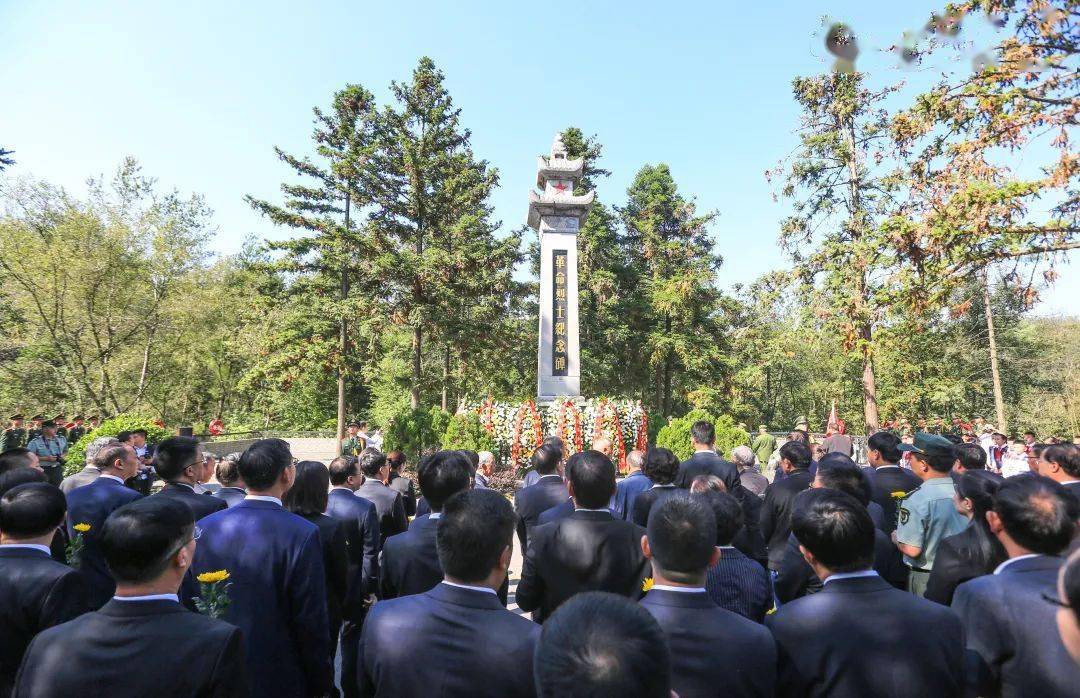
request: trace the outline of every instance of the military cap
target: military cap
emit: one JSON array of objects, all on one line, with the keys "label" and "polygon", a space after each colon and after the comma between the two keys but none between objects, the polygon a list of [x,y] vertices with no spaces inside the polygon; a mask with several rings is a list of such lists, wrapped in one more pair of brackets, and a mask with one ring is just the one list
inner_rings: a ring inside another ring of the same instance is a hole
[{"label": "military cap", "polygon": [[15,414],[8,418],[12,421],[20,420],[24,420],[24,415],[20,414]]},{"label": "military cap", "polygon": [[37,414],[32,417],[32,421],[41,421],[45,419],[44,415],[42,414]]},{"label": "military cap", "polygon": [[74,421],[85,420],[85,417],[82,415],[76,415],[72,418],[73,420]]},{"label": "military cap", "polygon": [[902,443],[897,445],[897,449],[901,451],[918,453],[925,455],[932,450],[941,450],[950,449],[954,446],[949,440],[939,435],[922,432],[916,432],[913,438],[913,444],[908,444]]},{"label": "military cap", "polygon": [[55,422],[51,420],[47,420],[42,423],[41,427],[44,428],[56,428],[56,425],[57,426]]}]

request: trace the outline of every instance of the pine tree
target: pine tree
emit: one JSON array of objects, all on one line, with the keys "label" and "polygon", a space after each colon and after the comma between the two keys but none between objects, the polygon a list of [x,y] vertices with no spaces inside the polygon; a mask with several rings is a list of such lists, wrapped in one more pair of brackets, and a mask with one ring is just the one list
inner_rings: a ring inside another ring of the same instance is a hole
[{"label": "pine tree", "polygon": [[391,90],[396,104],[381,111],[377,131],[378,146],[373,155],[369,180],[376,207],[369,220],[376,249],[372,270],[383,280],[382,293],[394,321],[411,329],[410,405],[415,409],[421,405],[425,340],[439,343],[443,361],[443,389],[449,391],[453,345],[481,337],[505,303],[521,240],[516,234],[498,241],[488,199],[499,178],[486,161],[476,159],[469,147],[470,132],[460,126],[460,114],[444,85],[444,76],[429,57],[422,58],[408,83],[392,83]]},{"label": "pine tree", "polygon": [[[321,163],[299,158],[275,148],[277,156],[299,175],[315,180],[310,184],[281,184],[286,201],[280,206],[248,195],[247,202],[275,223],[310,233],[287,241],[269,243],[270,248],[286,253],[277,264],[279,269],[298,275],[290,290],[322,301],[312,311],[335,319],[338,331],[335,347],[324,338],[326,361],[336,373],[338,392],[337,427],[338,440],[343,439],[346,414],[346,379],[353,367],[355,345],[350,339],[350,320],[370,310],[373,280],[364,261],[367,245],[365,230],[353,223],[354,211],[370,203],[366,174],[374,142],[376,110],[373,95],[360,85],[349,85],[335,94],[331,110],[327,113],[316,107],[313,137]],[[311,337],[308,342],[317,342],[319,338]]]}]

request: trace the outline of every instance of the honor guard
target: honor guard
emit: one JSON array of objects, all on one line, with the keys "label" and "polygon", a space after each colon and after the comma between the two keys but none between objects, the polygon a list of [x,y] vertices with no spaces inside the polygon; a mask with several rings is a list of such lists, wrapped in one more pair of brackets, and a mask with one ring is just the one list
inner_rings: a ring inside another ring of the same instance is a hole
[{"label": "honor guard", "polygon": [[28,442],[28,434],[27,430],[24,426],[24,417],[21,413],[10,416],[11,425],[0,434],[0,453],[12,449],[25,447]]},{"label": "honor guard", "polygon": [[87,433],[87,429],[84,425],[85,419],[83,415],[75,415],[73,418],[73,424],[67,431],[66,437],[69,444],[75,444]]},{"label": "honor guard", "polygon": [[43,414],[36,414],[31,419],[31,423],[28,429],[27,440],[28,444],[42,434],[42,423],[44,422],[45,418]]},{"label": "honor guard", "polygon": [[348,437],[342,440],[341,445],[341,454],[348,456],[358,456],[366,447],[366,441],[358,435],[363,423],[354,420],[347,424]]},{"label": "honor guard", "polygon": [[72,440],[68,439],[68,424],[66,416],[63,414],[57,414],[52,420],[56,426],[57,431],[57,435],[64,437],[70,444]]}]

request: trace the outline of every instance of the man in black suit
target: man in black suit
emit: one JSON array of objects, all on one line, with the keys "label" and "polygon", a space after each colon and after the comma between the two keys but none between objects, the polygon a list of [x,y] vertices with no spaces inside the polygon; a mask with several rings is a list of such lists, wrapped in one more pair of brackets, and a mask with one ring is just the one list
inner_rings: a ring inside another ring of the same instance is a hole
[{"label": "man in black suit", "polygon": [[387,539],[382,550],[380,577],[380,599],[386,599],[426,592],[441,582],[443,578],[436,542],[436,532],[444,503],[454,494],[469,489],[471,483],[470,466],[460,451],[440,451],[421,463],[418,475],[421,492],[431,508],[431,514],[415,518],[407,531]]},{"label": "man in black suit", "polygon": [[809,488],[813,478],[810,473],[811,455],[810,448],[800,441],[789,441],[780,448],[780,468],[786,475],[783,479],[773,482],[766,491],[761,511],[760,529],[768,547],[768,568],[774,572],[780,569],[791,528],[790,529],[791,506],[796,495]]},{"label": "man in black suit", "polygon": [[772,590],[768,572],[761,564],[747,556],[732,544],[735,535],[743,526],[743,511],[739,502],[731,495],[725,492],[709,491],[693,496],[700,496],[712,509],[716,523],[716,535],[715,544],[719,553],[719,560],[707,570],[705,586],[710,598],[719,606],[761,624],[773,605]]},{"label": "man in black suit", "polygon": [[516,591],[516,602],[523,611],[534,611],[534,619],[541,623],[564,601],[579,592],[593,590],[611,591],[635,599],[640,597],[648,566],[639,543],[645,530],[633,523],[616,519],[606,507],[615,491],[615,468],[610,459],[598,452],[589,450],[583,453],[570,472],[569,490],[577,509],[568,518],[533,529],[533,540],[525,554],[522,574]]},{"label": "man in black suit", "polygon": [[191,437],[179,436],[166,439],[157,445],[155,467],[157,472],[166,482],[162,489],[152,496],[170,498],[183,503],[189,507],[197,520],[228,507],[224,499],[200,494],[195,491],[195,485],[203,478],[203,471],[206,467],[201,448],[197,440]]},{"label": "man in black suit", "polygon": [[522,553],[527,550],[532,529],[537,525],[540,515],[547,510],[566,501],[567,489],[559,472],[561,465],[562,451],[554,445],[544,444],[535,450],[531,459],[533,471],[540,475],[534,484],[526,486],[515,494],[514,505],[518,517],[517,531]]},{"label": "man in black suit", "polygon": [[977,659],[972,689],[982,695],[1058,697],[1075,696],[1080,685],[1080,666],[1073,662],[1054,627],[1057,608],[1046,601],[1046,597],[1057,598],[1057,577],[1064,560],[1059,556],[1067,549],[1075,534],[1075,522],[1079,513],[1076,502],[1060,484],[1032,473],[1006,479],[994,495],[992,510],[986,513],[987,522],[1010,556],[992,574],[978,577],[960,585],[954,595],[952,606],[963,622],[967,647]]},{"label": "man in black suit", "polygon": [[885,534],[890,534],[896,529],[898,501],[901,497],[895,494],[902,492],[905,496],[923,483],[911,470],[901,467],[902,454],[898,447],[900,440],[893,432],[881,431],[870,436],[867,442],[867,461],[870,465],[869,473],[872,490],[870,498],[882,508]]},{"label": "man in black suit", "polygon": [[638,495],[634,501],[629,519],[639,526],[646,527],[650,509],[673,495],[686,494],[686,491],[677,487],[674,482],[680,471],[680,465],[676,456],[669,449],[653,447],[647,451],[643,470],[648,479],[653,483],[651,487]]},{"label": "man in black suit", "polygon": [[355,496],[364,498],[375,505],[379,517],[380,547],[388,537],[405,531],[409,527],[401,494],[384,484],[389,477],[390,467],[385,454],[373,448],[366,448],[359,457],[359,463],[364,479],[361,485],[355,492]]},{"label": "man in black suit", "polygon": [[35,635],[45,629],[67,621],[91,610],[85,597],[82,580],[77,571],[52,559],[49,547],[66,514],[66,501],[63,494],[54,486],[41,482],[19,485],[9,490],[0,498],[0,698],[7,698],[10,694],[15,676],[27,646]]},{"label": "man in black suit", "polygon": [[640,605],[618,595],[600,592],[587,592],[575,596],[557,610],[543,627],[534,659],[535,684],[539,698],[558,698],[581,696],[612,696],[640,698],[671,698],[672,675],[671,656],[663,630],[651,614]]},{"label": "man in black suit", "polygon": [[[99,539],[99,534],[107,518],[114,510],[141,497],[138,492],[125,486],[124,482],[136,474],[140,467],[138,459],[131,445],[116,443],[102,447],[95,458],[95,463],[102,474],[88,485],[74,489],[66,495],[68,507],[67,532],[70,540],[80,535],[83,543],[78,565],[84,579],[92,608],[96,609],[105,604],[114,593],[115,582],[106,565]],[[76,525],[90,527],[84,531],[74,529]]]},{"label": "man in black suit", "polygon": [[646,538],[642,540],[643,552],[652,562],[654,584],[640,603],[658,620],[668,639],[672,664],[672,689],[680,696],[724,695],[772,697],[775,686],[776,648],[769,631],[757,623],[718,606],[711,600],[705,588],[706,569],[719,561],[720,553],[715,544],[716,520],[704,497],[683,494],[656,505],[649,519]]},{"label": "man in black suit", "polygon": [[149,497],[120,508],[102,525],[101,547],[117,583],[115,597],[101,609],[40,633],[30,644],[16,680],[13,696],[32,698],[65,698],[82,695],[181,697],[248,695],[248,684],[239,629],[229,624],[189,611],[177,601],[177,591],[193,557],[196,545],[194,520],[189,508],[171,498]]},{"label": "man in black suit", "polygon": [[680,465],[678,474],[675,479],[675,485],[688,490],[696,477],[702,475],[714,475],[722,479],[730,492],[740,480],[737,465],[721,458],[714,450],[715,428],[712,422],[698,421],[691,426],[691,440],[694,454]]},{"label": "man in black suit", "polygon": [[[435,695],[468,698],[513,698],[534,696],[532,658],[540,627],[501,606],[495,591],[504,584],[512,555],[515,515],[506,499],[492,490],[478,489],[459,492],[446,501],[437,524],[437,549],[444,580],[425,593],[376,602],[365,624],[362,642],[361,695],[384,697]],[[457,470],[456,460],[448,471]],[[424,474],[419,475],[424,489]]]},{"label": "man in black suit", "polygon": [[[774,588],[776,596],[781,603],[786,603],[805,595],[819,592],[822,588],[822,583],[801,553],[799,542],[792,533],[789,538],[780,568],[777,572]],[[871,504],[870,497],[871,487],[863,470],[842,454],[827,454],[820,462],[811,489],[830,489],[847,493],[856,499],[865,507]],[[898,550],[889,537],[875,525],[874,555],[873,568],[881,578],[897,589],[907,590],[908,570]]]},{"label": "man in black suit", "polygon": [[246,491],[237,466],[238,458],[235,454],[229,454],[218,461],[215,467],[215,477],[222,486],[212,495],[225,501],[227,507],[232,507],[243,501],[246,496]]},{"label": "man in black suit", "polygon": [[1080,447],[1074,444],[1057,444],[1044,447],[1036,461],[1036,466],[1039,474],[1060,484],[1080,502]]},{"label": "man in black suit", "polygon": [[406,463],[406,457],[403,452],[394,450],[387,454],[387,461],[390,466],[388,487],[400,493],[403,499],[403,504],[407,517],[411,517],[417,514],[417,498],[413,481],[409,478],[402,474]]},{"label": "man in black suit", "polygon": [[824,585],[822,591],[784,605],[766,621],[779,647],[778,696],[806,696],[906,698],[910,696],[960,697],[964,689],[963,633],[959,619],[951,610],[890,586],[871,569],[874,552],[875,529],[864,505],[846,492],[817,488],[796,498],[790,524],[806,559]]},{"label": "man in black suit", "polygon": [[369,596],[376,591],[378,575],[379,534],[377,509],[373,503],[354,494],[363,481],[356,458],[352,456],[339,456],[330,462],[329,469],[331,486],[326,514],[340,522],[345,532],[349,566],[347,591],[343,610],[343,622],[340,639],[341,645],[341,684],[343,694],[348,698],[358,696],[358,647]]}]

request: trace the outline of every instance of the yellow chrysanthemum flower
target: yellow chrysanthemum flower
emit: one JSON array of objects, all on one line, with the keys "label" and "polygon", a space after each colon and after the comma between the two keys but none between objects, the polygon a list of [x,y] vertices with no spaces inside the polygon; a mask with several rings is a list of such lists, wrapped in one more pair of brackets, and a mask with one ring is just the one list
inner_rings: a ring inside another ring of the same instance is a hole
[{"label": "yellow chrysanthemum flower", "polygon": [[907,492],[903,491],[895,491],[890,493],[890,496],[894,498],[903,498],[907,496]]},{"label": "yellow chrysanthemum flower", "polygon": [[90,524],[86,523],[78,523],[73,526],[74,530],[81,533],[84,533],[88,531],[92,528]]},{"label": "yellow chrysanthemum flower", "polygon": [[654,584],[654,579],[651,577],[643,579],[642,590],[645,592],[647,592],[653,588]]},{"label": "yellow chrysanthemum flower", "polygon": [[200,582],[209,584],[216,583],[229,579],[230,575],[226,570],[218,570],[220,571],[206,572],[198,575],[196,579]]}]

